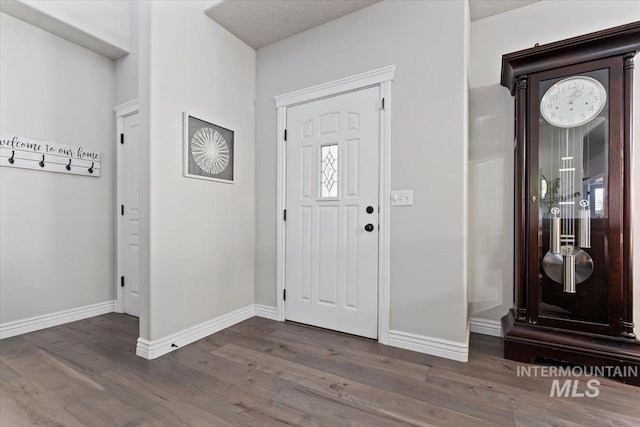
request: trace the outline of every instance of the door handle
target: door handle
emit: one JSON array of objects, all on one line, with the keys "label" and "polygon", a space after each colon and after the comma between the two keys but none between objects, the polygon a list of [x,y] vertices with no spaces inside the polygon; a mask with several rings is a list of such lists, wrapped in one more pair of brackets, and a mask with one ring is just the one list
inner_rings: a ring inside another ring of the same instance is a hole
[{"label": "door handle", "polygon": [[369,223],[370,224],[366,224],[364,228],[367,232],[371,232],[375,229],[374,228],[373,224]]}]

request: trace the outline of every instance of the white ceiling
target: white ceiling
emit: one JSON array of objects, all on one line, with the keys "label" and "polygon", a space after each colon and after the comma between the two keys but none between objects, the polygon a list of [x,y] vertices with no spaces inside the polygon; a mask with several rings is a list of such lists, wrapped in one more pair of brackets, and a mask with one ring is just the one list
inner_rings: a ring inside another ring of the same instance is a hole
[{"label": "white ceiling", "polygon": [[[381,0],[216,0],[214,4],[205,9],[205,13],[237,37],[253,48],[257,49],[315,27],[373,4]],[[531,4],[540,0],[470,0],[470,11],[471,21],[477,20]],[[429,0],[413,0],[417,1],[431,1]]]},{"label": "white ceiling", "polygon": [[470,15],[471,21],[477,20],[518,8],[534,3],[541,0],[470,0]]},{"label": "white ceiling", "polygon": [[320,25],[375,3],[380,0],[276,0],[227,0],[215,4],[205,10],[206,14],[251,47],[257,49]]}]

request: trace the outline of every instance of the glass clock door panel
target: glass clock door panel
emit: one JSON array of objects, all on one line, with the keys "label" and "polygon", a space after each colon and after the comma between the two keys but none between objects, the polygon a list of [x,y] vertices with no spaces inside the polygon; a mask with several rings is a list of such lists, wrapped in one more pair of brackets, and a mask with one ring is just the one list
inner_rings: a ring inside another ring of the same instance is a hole
[{"label": "glass clock door panel", "polygon": [[538,125],[539,233],[539,256],[538,313],[541,323],[547,318],[583,321],[608,324],[608,273],[607,262],[609,133],[609,104],[607,98],[609,87],[609,69],[601,69],[574,75],[540,81],[538,87],[540,112]]}]

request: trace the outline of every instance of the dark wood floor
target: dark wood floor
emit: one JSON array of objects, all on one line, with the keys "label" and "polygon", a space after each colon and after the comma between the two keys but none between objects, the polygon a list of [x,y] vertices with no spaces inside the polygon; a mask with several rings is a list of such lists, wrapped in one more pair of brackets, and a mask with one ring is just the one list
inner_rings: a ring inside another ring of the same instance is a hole
[{"label": "dark wood floor", "polygon": [[0,425],[7,427],[32,425],[71,426],[188,426],[262,426],[273,425],[338,426],[442,425],[451,426],[532,426],[545,425],[568,426],[640,425],[640,389],[602,378],[598,398],[549,398],[552,378],[520,378],[515,374],[520,363],[502,360],[500,339],[472,334],[470,362],[461,363],[381,345],[373,341],[300,325],[253,318],[153,361],[148,361],[136,356],[134,350],[138,329],[137,319],[124,315],[110,314],[0,341]]}]

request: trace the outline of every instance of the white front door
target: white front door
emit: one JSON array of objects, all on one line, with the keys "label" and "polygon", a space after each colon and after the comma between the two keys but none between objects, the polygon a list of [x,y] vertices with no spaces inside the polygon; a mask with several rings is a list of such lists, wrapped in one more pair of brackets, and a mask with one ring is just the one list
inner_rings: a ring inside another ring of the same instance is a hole
[{"label": "white front door", "polygon": [[373,87],[287,108],[286,177],[286,271],[285,280],[286,294],[285,307],[286,319],[371,338],[377,338],[378,288],[378,180],[380,88]]},{"label": "white front door", "polygon": [[124,117],[123,125],[124,142],[121,146],[122,150],[121,163],[118,168],[122,187],[120,229],[121,234],[120,243],[121,258],[122,262],[121,280],[124,302],[124,312],[134,316],[139,316],[139,197],[139,176],[138,172],[139,138],[139,113]]}]

